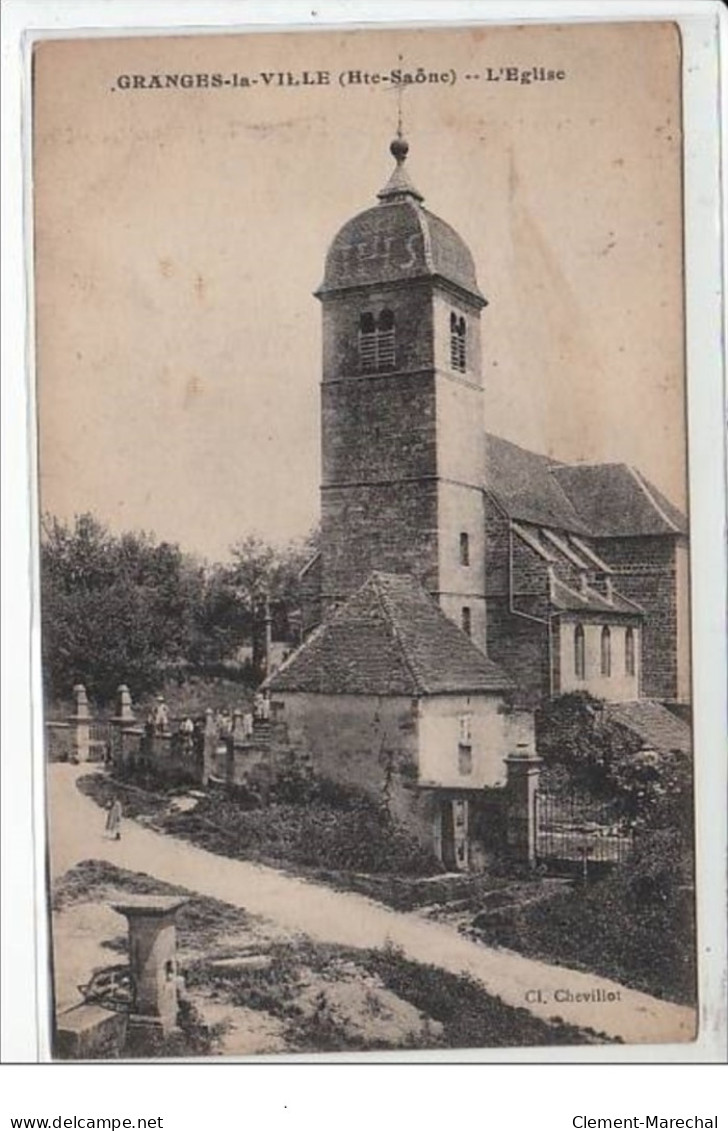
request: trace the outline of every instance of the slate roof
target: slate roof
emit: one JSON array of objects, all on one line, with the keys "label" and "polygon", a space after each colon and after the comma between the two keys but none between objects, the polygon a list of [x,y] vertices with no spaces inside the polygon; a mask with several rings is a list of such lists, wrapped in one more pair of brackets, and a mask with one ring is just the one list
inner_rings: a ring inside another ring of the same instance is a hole
[{"label": "slate roof", "polygon": [[373,572],[364,584],[330,619],[322,623],[267,682],[272,692],[290,691],[329,694],[401,695],[410,697],[457,692],[489,692],[511,690],[513,683],[503,670],[478,649],[458,627],[448,619],[427,592],[410,576]]},{"label": "slate roof", "polygon": [[686,534],[687,519],[666,497],[637,471],[625,464],[565,464],[487,433],[485,485],[512,519],[581,536],[602,537]]},{"label": "slate roof", "polygon": [[647,699],[643,699],[627,702],[607,702],[604,708],[609,718],[630,730],[644,740],[651,748],[664,753],[677,750],[687,754],[692,750],[691,729],[687,723],[680,719],[659,702]]},{"label": "slate roof", "polygon": [[485,484],[511,518],[539,526],[550,527],[588,536],[590,531],[559,482],[550,473],[557,463],[545,456],[528,450],[492,434],[486,434]]},{"label": "slate roof", "polygon": [[551,472],[595,537],[626,536],[687,533],[686,517],[635,469],[623,464],[607,464],[585,465],[556,465]]}]

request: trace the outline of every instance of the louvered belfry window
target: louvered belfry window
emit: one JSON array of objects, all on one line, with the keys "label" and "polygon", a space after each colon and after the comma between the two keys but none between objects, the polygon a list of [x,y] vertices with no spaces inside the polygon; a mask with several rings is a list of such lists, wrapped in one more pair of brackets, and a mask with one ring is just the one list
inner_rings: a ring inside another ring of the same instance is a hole
[{"label": "louvered belfry window", "polygon": [[394,369],[396,352],[395,331],[395,317],[393,311],[386,308],[377,315],[371,312],[365,312],[360,315],[359,328],[359,355],[361,371],[365,373],[375,373]]},{"label": "louvered belfry window", "polygon": [[451,312],[450,319],[450,356],[451,368],[460,372],[465,372],[467,360],[466,349],[466,340],[467,328],[465,318],[456,314],[455,312]]}]

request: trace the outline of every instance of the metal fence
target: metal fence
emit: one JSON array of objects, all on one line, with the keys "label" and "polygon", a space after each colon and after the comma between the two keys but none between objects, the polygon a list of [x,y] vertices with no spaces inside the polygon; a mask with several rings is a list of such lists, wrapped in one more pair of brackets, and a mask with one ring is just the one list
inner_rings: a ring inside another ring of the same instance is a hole
[{"label": "metal fence", "polygon": [[578,793],[552,793],[538,791],[536,795],[536,851],[538,859],[545,862],[618,864],[626,860],[632,852],[634,841],[633,830],[618,813],[614,802],[603,802]]}]

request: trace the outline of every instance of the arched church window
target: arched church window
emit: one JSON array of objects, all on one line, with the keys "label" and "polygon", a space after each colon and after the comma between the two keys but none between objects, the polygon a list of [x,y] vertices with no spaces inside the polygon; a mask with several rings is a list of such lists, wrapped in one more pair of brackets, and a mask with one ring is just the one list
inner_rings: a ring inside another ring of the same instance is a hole
[{"label": "arched church window", "polygon": [[378,316],[371,312],[362,312],[359,321],[359,352],[360,368],[362,372],[378,372],[395,368],[395,317],[393,311],[385,307]]},{"label": "arched church window", "polygon": [[574,668],[575,676],[579,679],[585,679],[585,643],[584,630],[581,625],[577,625],[574,632]]},{"label": "arched church window", "polygon": [[470,562],[469,543],[469,536],[467,532],[461,532],[459,544],[460,552],[460,564],[463,566],[469,566]]},{"label": "arched church window", "polygon": [[605,626],[602,630],[601,637],[601,675],[607,677],[611,676],[611,635],[609,627]]},{"label": "arched church window", "polygon": [[467,636],[471,636],[472,625],[471,624],[471,609],[466,606],[461,608],[461,626],[462,630]]},{"label": "arched church window", "polygon": [[466,346],[467,325],[464,316],[458,316],[453,310],[450,316],[450,354],[451,368],[460,372],[465,372],[467,363]]},{"label": "arched church window", "polygon": [[635,676],[635,636],[634,631],[631,627],[627,627],[625,635],[625,673],[629,676]]}]

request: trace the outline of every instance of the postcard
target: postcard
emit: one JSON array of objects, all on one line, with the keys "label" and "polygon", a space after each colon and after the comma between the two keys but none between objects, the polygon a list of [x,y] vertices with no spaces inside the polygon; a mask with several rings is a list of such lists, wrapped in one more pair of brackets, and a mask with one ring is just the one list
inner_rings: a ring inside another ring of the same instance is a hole
[{"label": "postcard", "polygon": [[707,753],[693,741],[683,173],[683,51],[677,23],[649,21],[50,38],[34,43],[32,156],[40,592],[52,954],[51,1055],[60,1060],[458,1054],[527,1050],[555,1060],[567,1050],[688,1045],[700,1034],[693,769]]}]

